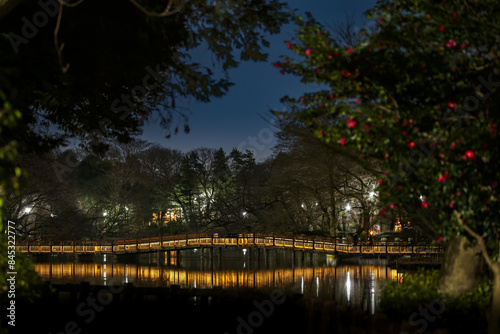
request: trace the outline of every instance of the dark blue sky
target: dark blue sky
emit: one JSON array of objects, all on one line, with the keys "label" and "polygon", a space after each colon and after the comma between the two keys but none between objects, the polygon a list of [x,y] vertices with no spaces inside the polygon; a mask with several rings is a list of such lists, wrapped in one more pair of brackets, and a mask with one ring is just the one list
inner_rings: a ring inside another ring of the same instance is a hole
[{"label": "dark blue sky", "polygon": [[[150,141],[159,143],[164,146],[179,149],[185,152],[198,147],[222,148],[229,153],[234,147],[243,150],[248,149],[252,150],[259,161],[269,156],[275,141],[271,134],[275,129],[263,117],[269,118],[268,110],[273,109],[283,110],[283,106],[280,102],[280,98],[285,95],[298,96],[304,92],[313,89],[299,82],[299,78],[280,74],[278,69],[273,67],[272,63],[280,60],[280,56],[288,53],[284,40],[292,40],[295,24],[290,24],[283,27],[281,34],[267,38],[272,43],[267,50],[269,57],[267,62],[253,63],[244,63],[229,72],[230,79],[234,84],[227,95],[219,99],[214,99],[209,103],[198,103],[194,101],[184,101],[179,104],[190,111],[189,125],[191,130],[187,135],[181,132],[167,140],[154,116],[145,127],[143,138]],[[366,21],[363,13],[374,5],[377,0],[300,0],[291,0],[287,2],[291,9],[298,9],[300,14],[309,11],[319,21],[327,26],[337,21],[344,22],[346,14],[350,15],[355,14],[356,25],[361,29]],[[205,54],[202,49],[193,54],[194,61],[203,62]]]}]

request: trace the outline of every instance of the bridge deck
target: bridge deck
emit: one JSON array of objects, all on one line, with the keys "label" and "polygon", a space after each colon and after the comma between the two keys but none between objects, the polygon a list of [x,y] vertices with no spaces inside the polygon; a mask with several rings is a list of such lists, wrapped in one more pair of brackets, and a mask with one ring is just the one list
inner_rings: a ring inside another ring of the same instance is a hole
[{"label": "bridge deck", "polygon": [[351,240],[335,238],[302,237],[272,234],[252,234],[234,234],[230,235],[210,234],[190,234],[150,238],[108,241],[73,241],[51,242],[19,242],[15,249],[22,252],[38,254],[48,253],[105,254],[117,254],[150,252],[160,250],[177,250],[202,247],[218,247],[222,246],[276,248],[331,253],[366,254],[434,254],[444,252],[444,247],[430,244],[413,244],[405,242],[359,242],[355,243]]}]

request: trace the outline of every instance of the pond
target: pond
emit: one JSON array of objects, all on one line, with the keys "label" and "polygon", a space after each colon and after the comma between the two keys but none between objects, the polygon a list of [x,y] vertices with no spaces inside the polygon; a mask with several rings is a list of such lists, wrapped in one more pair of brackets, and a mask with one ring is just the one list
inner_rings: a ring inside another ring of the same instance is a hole
[{"label": "pond", "polygon": [[166,257],[163,252],[138,255],[116,256],[105,255],[73,258],[61,256],[39,257],[33,258],[36,270],[42,278],[55,284],[88,282],[98,285],[114,285],[131,283],[135,286],[162,287],[178,285],[182,288],[194,288],[205,289],[254,288],[258,289],[277,288],[309,297],[334,300],[339,304],[365,310],[373,314],[378,310],[380,297],[384,285],[388,282],[400,280],[401,274],[387,266],[387,259],[361,259],[357,257],[339,259],[332,255],[307,253],[284,250],[278,250],[263,252],[256,249],[232,249],[228,248],[218,253],[216,249],[211,255],[208,249],[183,250],[179,256]]}]

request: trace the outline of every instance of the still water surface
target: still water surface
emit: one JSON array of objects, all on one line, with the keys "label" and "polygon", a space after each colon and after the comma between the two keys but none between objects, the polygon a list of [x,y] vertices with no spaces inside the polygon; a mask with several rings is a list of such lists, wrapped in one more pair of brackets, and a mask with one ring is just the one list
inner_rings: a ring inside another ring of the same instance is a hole
[{"label": "still water surface", "polygon": [[342,263],[332,256],[322,254],[294,256],[291,251],[278,251],[266,256],[258,256],[255,250],[250,250],[249,254],[242,254],[235,250],[220,257],[200,257],[196,250],[183,251],[180,258],[165,258],[156,254],[123,257],[105,256],[85,258],[74,260],[62,257],[42,258],[34,258],[36,270],[43,279],[56,284],[65,283],[79,283],[86,280],[92,284],[109,285],[132,283],[136,286],[165,287],[178,284],[183,288],[211,289],[215,287],[226,288],[278,288],[310,297],[334,300],[339,304],[345,305],[366,310],[373,314],[378,309],[379,301],[383,286],[388,282],[400,279],[401,274],[387,266],[385,260],[357,260]]}]

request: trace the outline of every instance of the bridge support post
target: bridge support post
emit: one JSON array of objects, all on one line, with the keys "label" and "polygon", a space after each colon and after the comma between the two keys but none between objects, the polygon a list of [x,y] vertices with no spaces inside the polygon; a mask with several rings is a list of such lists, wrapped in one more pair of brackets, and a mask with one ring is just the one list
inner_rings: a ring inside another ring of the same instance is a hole
[{"label": "bridge support post", "polygon": [[169,267],[171,263],[171,251],[168,250],[164,252],[167,254],[165,254],[166,256],[166,263]]}]

